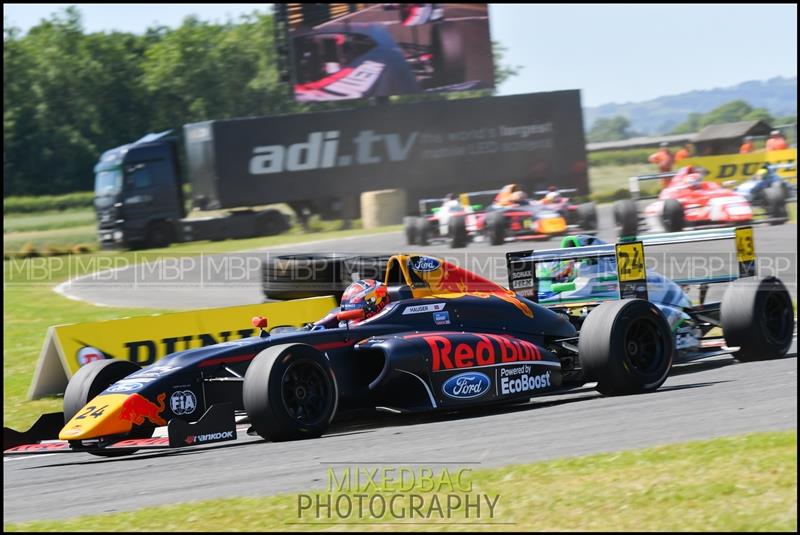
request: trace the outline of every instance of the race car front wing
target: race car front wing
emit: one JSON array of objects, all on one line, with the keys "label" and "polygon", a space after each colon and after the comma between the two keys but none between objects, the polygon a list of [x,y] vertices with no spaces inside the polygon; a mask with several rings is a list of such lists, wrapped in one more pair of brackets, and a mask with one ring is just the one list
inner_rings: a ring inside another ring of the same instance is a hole
[{"label": "race car front wing", "polygon": [[4,427],[4,455],[67,452],[84,452],[93,453],[109,451],[171,449],[202,445],[219,442],[236,440],[237,434],[234,409],[232,403],[221,403],[210,407],[198,421],[191,423],[175,418],[167,423],[167,437],[145,438],[123,438],[117,437],[80,442],[74,441],[57,440],[58,434],[64,424],[64,413],[51,413],[42,415],[29,430],[22,432]]}]

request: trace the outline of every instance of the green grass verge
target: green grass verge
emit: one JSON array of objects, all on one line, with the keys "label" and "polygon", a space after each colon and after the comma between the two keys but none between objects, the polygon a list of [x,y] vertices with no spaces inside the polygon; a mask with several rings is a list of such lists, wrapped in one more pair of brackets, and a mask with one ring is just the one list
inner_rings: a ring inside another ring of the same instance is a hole
[{"label": "green grass verge", "polygon": [[14,232],[38,231],[67,228],[72,227],[94,225],[96,217],[93,209],[78,209],[61,212],[44,212],[33,214],[6,214],[4,217],[4,234]]},{"label": "green grass verge", "polygon": [[69,248],[79,244],[86,244],[92,249],[99,249],[96,224],[85,225],[45,230],[35,230],[20,232],[12,232],[4,233],[4,242],[3,249],[4,253],[15,253],[31,246],[41,252],[49,248]]},{"label": "green grass verge", "polygon": [[14,196],[4,197],[3,210],[5,215],[13,213],[34,213],[59,210],[58,211],[80,208],[93,208],[94,191],[87,191],[85,192],[75,192],[66,194],[56,195],[22,196]]},{"label": "green grass verge", "polygon": [[4,337],[3,351],[4,425],[11,427],[27,427],[42,413],[60,410],[61,398],[49,398],[33,401],[26,400],[36,361],[48,327],[57,324],[94,321],[165,311],[136,308],[120,308],[98,307],[64,298],[52,291],[55,284],[69,278],[86,274],[99,268],[107,269],[125,263],[151,261],[163,257],[175,257],[248,250],[264,247],[290,244],[400,230],[402,226],[391,226],[378,229],[360,229],[302,234],[285,234],[271,237],[215,242],[196,242],[141,252],[101,252],[70,258],[66,257],[8,260],[4,262]]},{"label": "green grass verge", "polygon": [[[318,520],[310,513],[300,518],[297,512],[298,494],[256,498],[231,498],[150,508],[129,512],[80,517],[66,520],[4,524],[5,531],[262,531],[331,530],[382,531],[387,529],[451,531],[499,530],[514,531],[797,531],[797,432],[793,431],[758,433],[629,451],[580,457],[470,472],[466,477],[472,485],[471,494],[499,495],[494,518],[482,517],[483,524],[453,524],[439,518],[425,522],[389,526],[370,520],[349,524],[307,524]],[[414,491],[430,503],[433,495],[418,487]],[[465,521],[461,508],[451,521]],[[446,492],[437,496],[446,504]],[[385,515],[379,521],[396,521]],[[328,478],[321,466],[321,477]]]}]

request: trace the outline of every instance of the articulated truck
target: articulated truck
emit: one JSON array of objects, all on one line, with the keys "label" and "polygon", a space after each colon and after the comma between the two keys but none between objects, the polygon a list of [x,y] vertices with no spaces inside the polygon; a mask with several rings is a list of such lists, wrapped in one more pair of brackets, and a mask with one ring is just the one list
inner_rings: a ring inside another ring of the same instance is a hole
[{"label": "articulated truck", "polygon": [[100,243],[105,247],[166,246],[174,242],[251,237],[280,233],[290,228],[288,216],[276,209],[254,209],[283,202],[302,218],[315,212],[325,219],[353,219],[359,217],[361,192],[393,188],[406,190],[407,212],[414,212],[418,199],[499,187],[511,181],[530,191],[554,185],[589,193],[579,90],[546,93],[384,105],[319,112],[208,121],[184,125],[180,136],[167,132],[149,134],[135,142],[104,152],[95,167],[95,203]]}]

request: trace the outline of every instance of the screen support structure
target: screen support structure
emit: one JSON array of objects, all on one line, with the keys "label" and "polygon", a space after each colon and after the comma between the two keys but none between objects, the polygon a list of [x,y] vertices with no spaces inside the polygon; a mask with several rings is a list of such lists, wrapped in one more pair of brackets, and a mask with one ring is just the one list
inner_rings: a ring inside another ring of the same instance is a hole
[{"label": "screen support structure", "polygon": [[290,99],[294,98],[293,80],[291,75],[292,53],[289,37],[289,25],[287,3],[274,3],[274,11],[273,38],[277,54],[276,63],[280,82],[286,84],[288,95]]}]

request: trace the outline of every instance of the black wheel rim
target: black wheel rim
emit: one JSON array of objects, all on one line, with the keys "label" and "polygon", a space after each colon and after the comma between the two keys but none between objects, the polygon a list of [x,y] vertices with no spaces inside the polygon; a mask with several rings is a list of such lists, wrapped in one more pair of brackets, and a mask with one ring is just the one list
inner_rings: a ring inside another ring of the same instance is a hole
[{"label": "black wheel rim", "polygon": [[283,403],[289,417],[302,424],[313,425],[323,422],[328,414],[330,387],[325,371],[319,364],[309,359],[290,363],[283,375],[281,390]]},{"label": "black wheel rim", "polygon": [[650,376],[659,371],[665,356],[664,351],[664,342],[657,325],[651,319],[639,319],[633,321],[628,327],[624,340],[625,360],[634,372],[643,376]]},{"label": "black wheel rim", "polygon": [[768,292],[765,304],[762,310],[762,324],[765,328],[765,333],[769,342],[776,345],[783,345],[792,333],[792,308],[787,296],[782,292]]}]

